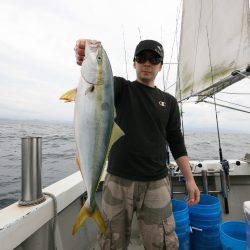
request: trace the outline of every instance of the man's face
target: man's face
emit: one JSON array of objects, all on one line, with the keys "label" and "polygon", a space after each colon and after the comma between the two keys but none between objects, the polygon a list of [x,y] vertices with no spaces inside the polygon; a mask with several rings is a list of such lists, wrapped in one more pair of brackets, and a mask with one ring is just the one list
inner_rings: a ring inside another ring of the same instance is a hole
[{"label": "man's face", "polygon": [[[159,71],[161,70],[162,66],[161,62],[158,60],[153,60],[153,59],[158,57],[159,56],[152,51],[148,50],[149,51],[144,51],[139,54],[138,57],[139,60],[137,60],[137,56],[134,62],[134,68],[136,69],[137,79],[138,80],[144,83],[149,83],[154,82],[155,79]],[[151,62],[150,63],[150,58],[157,63],[156,65]],[[140,60],[141,58],[144,59],[144,60]],[[145,62],[145,57],[147,59]]]}]

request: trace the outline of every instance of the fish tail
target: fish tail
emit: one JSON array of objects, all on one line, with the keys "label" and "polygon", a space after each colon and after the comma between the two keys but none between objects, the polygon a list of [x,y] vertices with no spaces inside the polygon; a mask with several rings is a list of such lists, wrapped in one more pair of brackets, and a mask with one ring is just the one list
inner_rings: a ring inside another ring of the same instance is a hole
[{"label": "fish tail", "polygon": [[90,215],[87,208],[85,206],[84,204],[80,211],[78,215],[77,216],[76,221],[73,227],[72,231],[72,235],[75,235],[78,230],[83,222],[85,221],[87,217],[90,217]]},{"label": "fish tail", "polygon": [[105,234],[106,229],[105,228],[105,224],[98,207],[96,205],[96,207],[93,213],[89,213],[88,209],[87,209],[84,204],[80,211],[78,215],[77,216],[76,221],[73,227],[72,231],[72,235],[75,235],[78,230],[83,222],[87,219],[85,218],[91,217],[95,220],[101,233],[104,234]]},{"label": "fish tail", "polygon": [[96,208],[93,214],[92,215],[92,216],[96,222],[99,229],[102,234],[105,234],[106,230],[104,221],[100,212],[99,208],[96,205]]}]

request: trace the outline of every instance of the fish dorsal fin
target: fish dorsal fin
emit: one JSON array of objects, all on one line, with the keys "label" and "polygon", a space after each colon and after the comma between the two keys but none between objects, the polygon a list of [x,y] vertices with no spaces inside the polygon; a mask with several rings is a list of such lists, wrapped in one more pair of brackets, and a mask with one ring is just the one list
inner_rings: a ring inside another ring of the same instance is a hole
[{"label": "fish dorsal fin", "polygon": [[77,90],[78,89],[73,89],[71,90],[70,90],[64,94],[60,97],[60,100],[64,100],[66,102],[70,102],[75,101]]}]

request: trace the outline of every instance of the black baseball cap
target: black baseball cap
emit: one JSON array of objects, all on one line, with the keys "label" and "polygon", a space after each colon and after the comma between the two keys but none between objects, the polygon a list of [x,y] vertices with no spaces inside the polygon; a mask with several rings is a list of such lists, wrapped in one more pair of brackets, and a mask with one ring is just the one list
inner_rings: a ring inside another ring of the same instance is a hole
[{"label": "black baseball cap", "polygon": [[150,50],[158,54],[162,59],[163,62],[164,53],[163,46],[158,42],[154,40],[142,40],[137,46],[135,50],[134,57],[134,58],[140,53],[145,50]]}]

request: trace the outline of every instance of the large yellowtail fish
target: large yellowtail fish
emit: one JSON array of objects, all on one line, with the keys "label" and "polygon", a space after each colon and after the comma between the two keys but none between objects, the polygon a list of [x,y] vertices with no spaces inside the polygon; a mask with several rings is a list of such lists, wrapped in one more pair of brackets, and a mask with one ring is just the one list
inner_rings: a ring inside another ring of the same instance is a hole
[{"label": "large yellowtail fish", "polygon": [[81,76],[77,89],[70,90],[60,98],[66,101],[75,101],[74,127],[75,131],[75,137],[77,148],[77,161],[86,186],[88,197],[85,203],[78,214],[72,232],[73,236],[87,217],[94,218],[101,232],[105,234],[105,225],[95,199],[95,195],[105,163],[108,152],[113,142],[119,138],[123,134],[121,130],[114,122],[114,91],[112,70],[107,55],[100,42],[97,41],[87,40],[85,46],[85,57],[81,69]]}]

